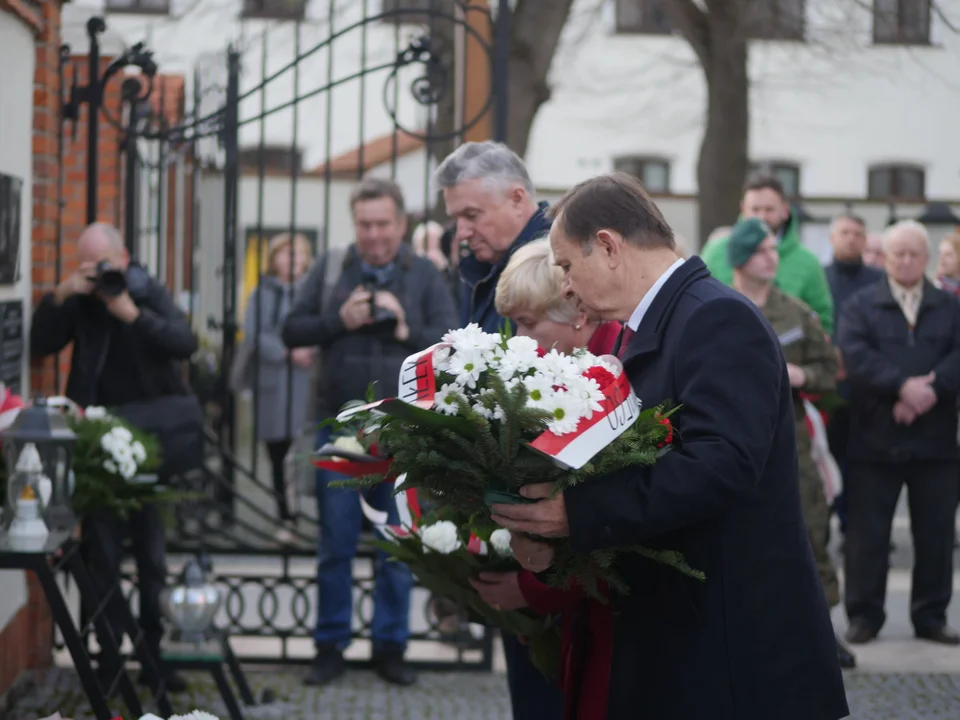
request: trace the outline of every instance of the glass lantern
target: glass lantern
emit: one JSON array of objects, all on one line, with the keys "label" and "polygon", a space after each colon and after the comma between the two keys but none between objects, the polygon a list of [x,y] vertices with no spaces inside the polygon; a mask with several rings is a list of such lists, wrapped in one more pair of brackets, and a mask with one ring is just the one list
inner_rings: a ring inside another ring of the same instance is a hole
[{"label": "glass lantern", "polygon": [[184,567],[178,584],[163,591],[160,598],[161,608],[164,614],[174,627],[172,638],[175,642],[199,644],[212,639],[214,631],[213,623],[222,601],[220,590],[209,579],[209,562],[205,556],[189,558]]},{"label": "glass lantern", "polygon": [[43,517],[50,530],[71,530],[77,521],[71,502],[73,490],[72,458],[77,437],[70,429],[64,416],[59,411],[49,407],[41,400],[37,400],[32,406],[21,409],[13,423],[2,435],[4,454],[7,468],[16,468],[21,456],[28,446],[32,446],[39,457],[42,468],[41,472],[49,484],[48,497],[44,500]]},{"label": "glass lantern", "polygon": [[4,525],[7,537],[14,545],[21,548],[43,544],[50,533],[43,517],[51,492],[51,482],[45,475],[39,452],[35,444],[28,442],[23,447],[14,465],[7,465],[13,468],[13,472],[8,472],[7,487],[7,495],[4,510]]}]

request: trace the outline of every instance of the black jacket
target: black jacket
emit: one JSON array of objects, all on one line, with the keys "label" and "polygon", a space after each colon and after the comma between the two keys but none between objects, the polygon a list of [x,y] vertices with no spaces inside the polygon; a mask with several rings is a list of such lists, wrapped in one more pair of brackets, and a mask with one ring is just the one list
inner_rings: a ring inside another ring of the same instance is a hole
[{"label": "black jacket", "polygon": [[683,445],[651,467],[633,467],[575,485],[564,492],[573,548],[580,552],[636,544],[679,551],[707,576],[704,584],[642,558],[624,558],[619,568],[631,587],[630,594],[613,596],[614,646],[608,716],[612,720],[835,720],[848,714],[832,626],[801,512],[794,413],[786,364],[775,333],[751,301],[711,277],[703,262],[695,256],[682,264],[658,292],[624,354],[624,367],[645,409],[669,399],[681,406],[674,418]]},{"label": "black jacket", "polygon": [[834,329],[831,341],[835,343],[839,333],[839,325],[844,307],[848,299],[858,291],[877,282],[885,277],[883,271],[862,263],[840,262],[835,260],[824,271],[827,278],[834,304]]},{"label": "black jacket", "polygon": [[46,294],[34,311],[30,333],[30,352],[33,357],[42,358],[59,352],[72,342],[73,346],[71,365],[66,391],[67,397],[82,406],[101,403],[103,399],[97,398],[98,366],[101,374],[104,358],[111,343],[122,343],[129,351],[129,376],[117,378],[128,390],[124,403],[187,393],[179,362],[187,359],[197,350],[198,342],[184,313],[177,308],[166,289],[159,283],[144,274],[142,284],[133,297],[141,312],[135,323],[125,325],[114,319],[99,299],[91,296],[72,296],[58,306],[52,293]]},{"label": "black jacket", "polygon": [[284,323],[282,337],[287,347],[319,346],[323,355],[318,384],[318,418],[332,417],[348,400],[364,400],[369,384],[373,381],[377,399],[396,396],[401,363],[409,356],[439,341],[447,331],[458,326],[455,305],[449,286],[430,260],[415,255],[408,246],[402,245],[396,260],[396,269],[384,289],[395,295],[404,309],[410,334],[406,342],[396,340],[391,331],[378,333],[367,330],[347,331],[340,318],[339,310],[353,290],[363,282],[363,271],[355,247],[351,247],[344,258],[342,273],[333,289],[328,303],[323,303],[322,292],[325,262],[318,261],[304,282]]},{"label": "black jacket", "polygon": [[[886,281],[858,291],[844,307],[838,343],[843,354],[851,390],[851,433],[847,455],[853,460],[903,461],[924,460],[953,460],[957,458],[957,398],[960,391],[960,301],[925,281],[916,327],[911,330]],[[892,411],[903,383],[911,376],[925,375],[935,370],[936,380],[933,386],[938,398],[936,405],[909,426],[896,425]]]}]

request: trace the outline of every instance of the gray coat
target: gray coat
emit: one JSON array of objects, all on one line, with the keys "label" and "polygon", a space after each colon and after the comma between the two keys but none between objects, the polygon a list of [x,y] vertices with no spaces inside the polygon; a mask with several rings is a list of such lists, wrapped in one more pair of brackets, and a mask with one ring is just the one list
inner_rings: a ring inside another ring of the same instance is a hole
[{"label": "gray coat", "polygon": [[[286,358],[286,349],[280,335],[284,320],[292,304],[291,289],[272,276],[264,276],[250,297],[245,315],[244,335],[248,342],[254,343],[254,353],[251,363],[255,363],[253,373],[257,390],[255,397],[258,440],[269,442],[297,437],[305,423],[308,406],[310,370],[293,366]],[[257,307],[260,304],[259,329],[257,334]],[[255,361],[259,357],[258,368]]]}]

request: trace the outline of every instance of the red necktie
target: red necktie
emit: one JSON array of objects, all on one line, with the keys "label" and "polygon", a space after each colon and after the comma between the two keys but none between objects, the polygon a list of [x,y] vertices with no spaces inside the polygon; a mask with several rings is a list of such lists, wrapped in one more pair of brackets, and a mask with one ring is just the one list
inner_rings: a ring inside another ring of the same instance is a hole
[{"label": "red necktie", "polygon": [[617,355],[618,359],[622,360],[627,350],[630,341],[636,332],[633,329],[627,325],[625,325],[622,330],[619,349]]}]

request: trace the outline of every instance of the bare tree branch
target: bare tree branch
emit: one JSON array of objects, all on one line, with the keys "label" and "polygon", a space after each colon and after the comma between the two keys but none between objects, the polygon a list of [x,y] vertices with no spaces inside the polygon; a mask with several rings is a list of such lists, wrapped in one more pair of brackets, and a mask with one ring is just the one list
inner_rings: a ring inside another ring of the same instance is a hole
[{"label": "bare tree branch", "polygon": [[709,56],[710,46],[710,29],[707,15],[697,5],[694,0],[669,0],[666,7],[671,22],[678,28],[700,59],[701,63]]}]

